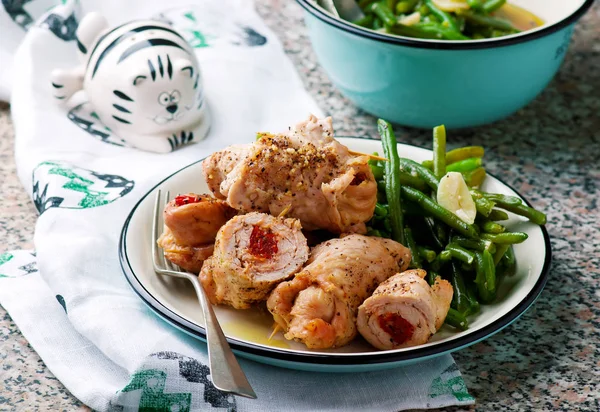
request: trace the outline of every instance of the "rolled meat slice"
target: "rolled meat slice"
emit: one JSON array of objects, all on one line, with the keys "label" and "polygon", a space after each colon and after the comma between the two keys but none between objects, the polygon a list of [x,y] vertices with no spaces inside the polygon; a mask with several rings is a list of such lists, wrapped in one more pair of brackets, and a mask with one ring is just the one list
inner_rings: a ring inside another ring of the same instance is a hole
[{"label": "rolled meat slice", "polygon": [[309,257],[309,250],[306,239],[301,231],[300,221],[292,218],[280,218],[262,213],[255,212],[234,217],[221,228],[217,235],[214,254],[204,264],[200,274],[200,280],[212,304],[226,304],[238,309],[245,309],[257,302],[263,301],[277,284],[288,279],[300,270]]},{"label": "rolled meat slice", "polygon": [[214,243],[209,243],[197,246],[181,245],[175,239],[170,229],[165,226],[162,234],[158,241],[158,245],[162,248],[165,256],[168,260],[185,270],[194,273],[199,273],[205,260],[209,258],[213,253],[214,247]]},{"label": "rolled meat slice", "polygon": [[220,187],[222,182],[226,179],[228,173],[232,171],[236,165],[242,161],[247,156],[251,150],[253,144],[239,144],[230,146],[225,150],[214,153],[203,161],[202,165],[205,178],[208,185],[214,196],[220,199],[226,199],[226,196],[222,195]]},{"label": "rolled meat slice", "polygon": [[190,193],[177,196],[167,204],[163,213],[165,226],[162,234],[157,242],[164,252],[166,258],[183,269],[195,273],[199,273],[204,261],[211,256],[213,252],[216,235],[221,226],[236,214],[235,210],[228,206],[226,202],[214,198],[209,195],[199,195]]},{"label": "rolled meat slice", "polygon": [[176,241],[181,245],[188,245],[192,246],[210,243],[214,243],[218,230],[230,219],[237,214],[236,210],[232,208],[225,202],[208,195],[198,195],[190,193],[185,195],[178,196],[169,202],[165,208],[163,215],[165,224],[171,231]]},{"label": "rolled meat slice", "polygon": [[357,326],[360,333],[367,341],[378,349],[387,350],[420,345],[426,343],[430,338],[442,325],[448,312],[453,294],[453,288],[449,282],[438,277],[434,285],[430,286],[424,279],[426,271],[418,269],[408,271],[394,275],[379,285],[371,297],[365,300],[358,310]]},{"label": "rolled meat slice", "polygon": [[377,200],[377,184],[368,163],[369,157],[355,154],[333,138],[332,118],[320,119],[310,115],[308,120],[285,133],[275,134],[264,133],[252,144],[243,146],[237,145],[212,154],[203,161],[203,172],[210,188],[216,197],[227,200],[230,206],[243,213],[255,211],[278,215],[285,209],[288,216],[300,219],[305,230],[324,229],[337,234],[352,232],[357,233],[366,233],[366,223],[372,216]]},{"label": "rolled meat slice", "polygon": [[337,239],[333,239],[315,247],[305,268],[290,281],[281,283],[271,294],[267,302],[267,308],[273,314],[275,322],[284,330],[286,339],[302,342],[309,348],[328,348],[344,346],[356,336],[356,316],[359,306],[381,282],[399,271],[405,271],[411,259],[410,250],[396,242],[386,239],[353,234]]}]

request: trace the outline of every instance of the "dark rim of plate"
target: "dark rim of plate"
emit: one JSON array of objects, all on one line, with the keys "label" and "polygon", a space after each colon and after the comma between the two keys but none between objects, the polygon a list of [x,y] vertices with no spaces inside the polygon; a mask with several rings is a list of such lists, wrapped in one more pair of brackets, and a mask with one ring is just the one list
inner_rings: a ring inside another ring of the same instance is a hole
[{"label": "dark rim of plate", "polygon": [[[452,352],[471,345],[498,332],[520,317],[534,302],[542,291],[548,279],[548,274],[552,259],[550,239],[545,226],[540,226],[543,235],[545,246],[545,255],[543,268],[536,283],[527,296],[505,315],[496,321],[478,330],[456,339],[426,347],[415,347],[411,350],[399,352],[375,352],[353,355],[332,353],[328,354],[316,353],[298,353],[272,347],[260,347],[232,338],[226,338],[232,349],[254,355],[291,362],[320,365],[341,365],[384,364],[426,358]],[[183,318],[164,305],[152,295],[148,291],[137,277],[129,262],[125,240],[131,219],[142,202],[163,183],[182,171],[202,161],[201,159],[186,166],[173,173],[158,183],[143,196],[136,204],[125,221],[121,234],[119,244],[119,261],[126,278],[133,289],[150,308],[164,320],[193,336],[205,339],[205,329]],[[490,175],[515,192],[530,206],[532,205],[511,186],[495,176]],[[379,139],[342,136],[335,137],[379,141]],[[414,145],[407,146],[419,147]]]},{"label": "dark rim of plate", "polygon": [[310,0],[296,0],[306,11],[325,23],[353,34],[381,42],[417,48],[453,50],[483,49],[507,46],[521,43],[540,38],[555,32],[577,21],[591,6],[594,0],[587,0],[572,14],[557,22],[537,30],[526,31],[521,34],[484,40],[470,41],[454,41],[430,39],[426,40],[414,38],[384,34],[361,27],[331,15],[315,4]]}]

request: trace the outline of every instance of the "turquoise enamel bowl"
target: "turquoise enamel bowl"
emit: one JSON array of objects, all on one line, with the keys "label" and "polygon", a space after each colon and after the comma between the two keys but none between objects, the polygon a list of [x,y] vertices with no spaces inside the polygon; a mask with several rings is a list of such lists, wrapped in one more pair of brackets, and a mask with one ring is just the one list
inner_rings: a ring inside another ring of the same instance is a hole
[{"label": "turquoise enamel bowl", "polygon": [[309,0],[296,0],[304,8],[305,20],[314,50],[322,67],[336,87],[359,107],[374,115],[402,125],[424,128],[444,124],[449,128],[459,128],[483,125],[506,117],[528,104],[547,86],[561,65],[570,42],[574,24],[592,4],[593,0],[513,0],[519,5],[541,17],[547,24],[534,30],[500,38],[468,41],[452,41],[417,39],[390,35],[362,28],[334,17]]}]

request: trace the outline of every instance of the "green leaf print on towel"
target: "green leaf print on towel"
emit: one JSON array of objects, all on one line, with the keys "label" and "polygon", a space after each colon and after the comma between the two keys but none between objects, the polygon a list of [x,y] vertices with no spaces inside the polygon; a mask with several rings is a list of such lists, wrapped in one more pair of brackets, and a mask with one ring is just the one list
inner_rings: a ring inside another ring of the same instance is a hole
[{"label": "green leaf print on towel", "polygon": [[185,40],[194,48],[216,47],[220,48],[235,47],[253,48],[262,46],[267,43],[267,38],[249,25],[241,21],[233,20],[226,9],[217,1],[203,1],[190,6],[165,10],[153,18],[172,26],[184,35]]},{"label": "green leaf print on towel", "polygon": [[27,250],[17,250],[9,252],[0,253],[0,279],[7,278],[18,278],[30,274],[38,272],[35,253]]},{"label": "green leaf print on towel", "polygon": [[129,193],[134,188],[134,182],[117,175],[99,173],[72,165],[66,162],[59,161],[55,162],[46,161],[39,164],[33,172],[33,201],[40,214],[53,207],[76,209],[84,209],[96,207],[111,203]]},{"label": "green leaf print on towel", "polygon": [[141,390],[141,395],[139,403],[139,411],[152,411],[156,412],[161,411],[169,412],[175,410],[181,412],[190,411],[191,399],[191,393],[165,393],[165,389],[167,378],[167,373],[163,371],[154,369],[143,370],[132,375],[131,379],[128,385],[123,388],[123,393]]},{"label": "green leaf print on towel", "polygon": [[444,395],[452,395],[459,401],[473,401],[474,399],[468,392],[464,381],[459,372],[458,367],[454,364],[449,367],[438,377],[433,380],[429,390],[429,396],[433,398]]}]

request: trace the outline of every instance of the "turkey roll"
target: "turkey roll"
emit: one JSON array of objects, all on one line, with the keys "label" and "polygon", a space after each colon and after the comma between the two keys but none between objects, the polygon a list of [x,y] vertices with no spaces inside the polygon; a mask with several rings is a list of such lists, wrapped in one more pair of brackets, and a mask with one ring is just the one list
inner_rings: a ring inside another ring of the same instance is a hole
[{"label": "turkey roll", "polygon": [[443,324],[452,300],[453,288],[449,282],[438,277],[434,285],[430,286],[424,279],[426,274],[424,270],[416,269],[394,275],[379,285],[371,297],[365,300],[358,310],[357,326],[360,333],[367,341],[377,348],[384,350],[394,349],[424,344]]},{"label": "turkey roll", "polygon": [[308,258],[309,252],[306,239],[302,233],[299,220],[291,218],[279,218],[261,213],[254,212],[244,215],[236,216],[224,225],[218,232],[213,256],[206,261],[200,274],[200,280],[212,303],[229,305],[239,309],[249,308],[251,304],[264,300],[277,284],[289,278],[299,271]]}]

